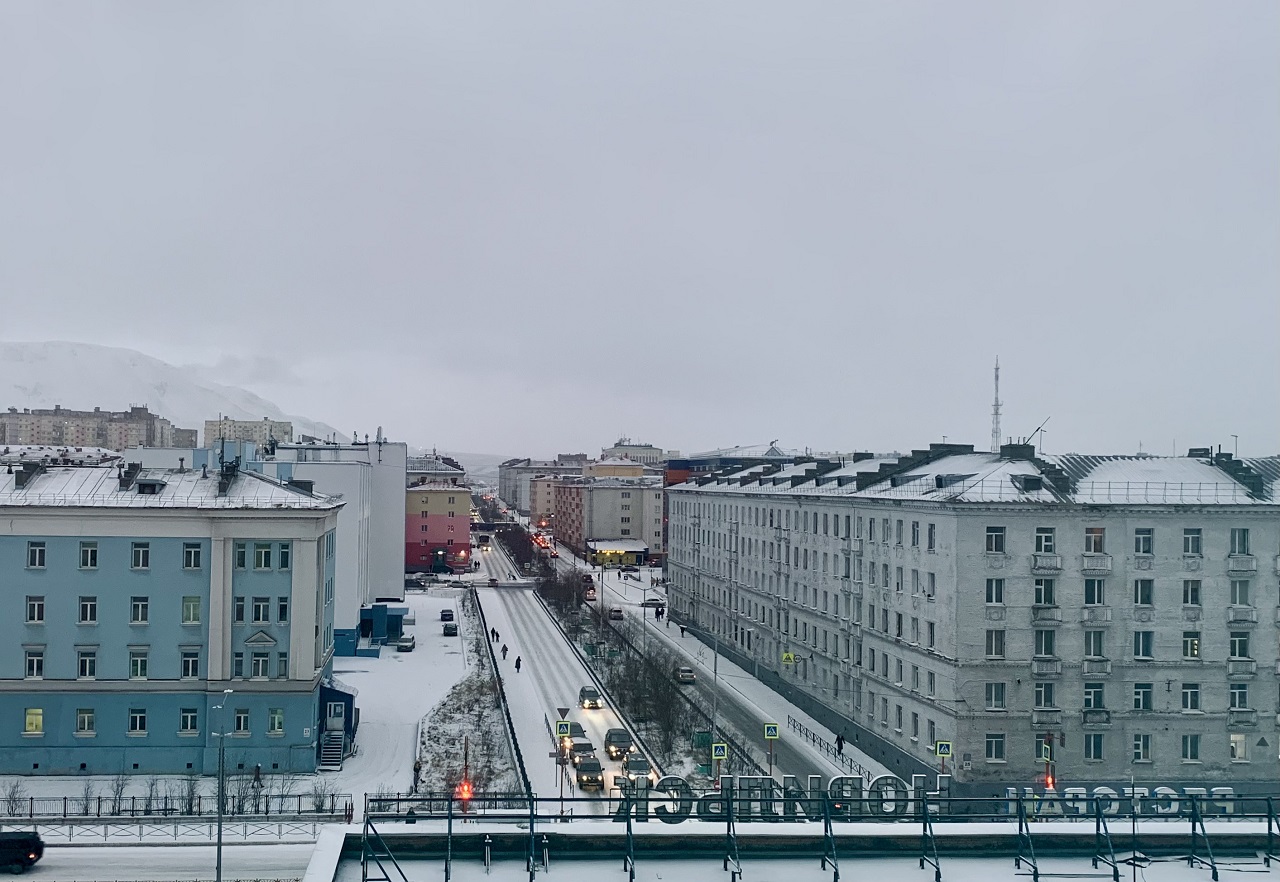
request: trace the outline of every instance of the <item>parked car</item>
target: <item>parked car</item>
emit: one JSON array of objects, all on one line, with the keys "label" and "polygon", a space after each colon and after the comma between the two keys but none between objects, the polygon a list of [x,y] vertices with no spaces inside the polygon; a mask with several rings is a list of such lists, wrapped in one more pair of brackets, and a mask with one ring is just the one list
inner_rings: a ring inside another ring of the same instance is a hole
[{"label": "parked car", "polygon": [[623,728],[611,728],[606,733],[604,741],[606,751],[611,759],[618,759],[628,754],[636,751],[636,747],[629,732]]},{"label": "parked car", "polygon": [[675,678],[678,683],[685,684],[691,684],[696,682],[696,674],[692,668],[688,667],[677,667],[675,670]]},{"label": "parked car", "polygon": [[440,611],[440,621],[445,622],[449,622],[454,621],[454,611],[447,608]]},{"label": "parked car", "polygon": [[633,565],[625,565],[620,568],[621,572],[634,573],[639,573],[639,568]]},{"label": "parked car", "polygon": [[577,786],[582,790],[591,789],[602,790],[604,785],[604,771],[600,761],[593,756],[589,756],[581,759],[577,764],[576,775]]},{"label": "parked car", "polygon": [[644,599],[640,605],[646,608],[660,608],[665,606],[665,600],[658,597]]},{"label": "parked car", "polygon": [[443,624],[443,636],[448,637],[453,637],[458,636],[458,626],[456,622],[447,622]]},{"label": "parked car", "polygon": [[610,608],[608,615],[609,620],[614,621],[621,621],[625,618],[623,611],[620,607]]},{"label": "parked car", "polygon": [[410,633],[402,636],[396,641],[396,647],[397,651],[413,651],[416,647],[416,637]]},{"label": "parked car", "polygon": [[643,777],[651,777],[652,773],[651,767],[647,759],[642,755],[638,753],[631,753],[626,758],[623,765],[623,772],[633,781]]},{"label": "parked car", "polygon": [[0,833],[0,867],[7,868],[15,874],[25,872],[41,859],[45,845],[37,831],[8,831]]},{"label": "parked car", "polygon": [[569,756],[573,764],[577,767],[587,756],[595,760],[595,748],[592,742],[585,738],[579,738],[572,741],[569,748]]},{"label": "parked car", "polygon": [[585,709],[600,709],[605,705],[599,692],[595,687],[589,686],[585,686],[580,689],[578,698],[579,706]]}]

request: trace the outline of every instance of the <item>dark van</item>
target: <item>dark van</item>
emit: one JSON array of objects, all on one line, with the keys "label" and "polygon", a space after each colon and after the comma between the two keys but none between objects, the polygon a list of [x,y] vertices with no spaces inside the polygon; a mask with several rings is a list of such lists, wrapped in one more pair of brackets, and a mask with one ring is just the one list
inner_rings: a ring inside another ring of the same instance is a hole
[{"label": "dark van", "polygon": [[0,868],[6,868],[15,874],[24,872],[32,867],[43,856],[44,844],[37,832],[13,831],[15,832],[0,832]]}]

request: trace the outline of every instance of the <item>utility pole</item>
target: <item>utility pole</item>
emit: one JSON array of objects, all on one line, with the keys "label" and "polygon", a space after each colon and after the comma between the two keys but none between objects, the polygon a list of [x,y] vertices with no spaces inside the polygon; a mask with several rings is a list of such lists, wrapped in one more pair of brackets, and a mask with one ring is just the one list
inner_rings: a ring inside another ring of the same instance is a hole
[{"label": "utility pole", "polygon": [[213,708],[219,712],[219,727],[222,731],[216,734],[219,740],[218,752],[217,818],[215,882],[222,882],[222,857],[225,790],[225,717],[224,709],[225,703],[234,690],[228,688],[223,691],[223,699],[221,703]]},{"label": "utility pole", "polygon": [[[711,720],[710,741],[709,749],[713,754],[716,737],[718,702],[718,634],[713,630],[713,644],[714,648],[713,663],[713,700]],[[714,759],[712,755],[710,763],[714,764]]]}]

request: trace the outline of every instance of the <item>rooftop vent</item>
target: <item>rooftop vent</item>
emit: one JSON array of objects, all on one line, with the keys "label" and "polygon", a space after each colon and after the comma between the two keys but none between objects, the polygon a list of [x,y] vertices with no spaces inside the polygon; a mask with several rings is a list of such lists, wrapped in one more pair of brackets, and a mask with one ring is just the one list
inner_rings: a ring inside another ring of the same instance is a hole
[{"label": "rooftop vent", "polygon": [[950,487],[961,483],[974,477],[973,474],[964,475],[954,474],[940,474],[935,476],[935,486],[940,489]]},{"label": "rooftop vent", "polygon": [[292,478],[286,484],[308,494],[313,494],[314,480]]},{"label": "rooftop vent", "polygon": [[1212,448],[1206,447],[1197,447],[1188,449],[1187,456],[1193,458],[1211,458],[1213,454]]},{"label": "rooftop vent", "polygon": [[157,478],[140,478],[136,480],[137,495],[158,495],[167,482]]},{"label": "rooftop vent", "polygon": [[1029,460],[1034,458],[1036,453],[1034,445],[1022,443],[1008,443],[1000,446],[1000,456],[1005,459],[1024,460]]},{"label": "rooftop vent", "polygon": [[14,473],[15,481],[15,489],[24,489],[36,475],[44,471],[44,467],[38,463],[32,462],[25,462],[21,464],[21,468]]},{"label": "rooftop vent", "polygon": [[1022,492],[1027,493],[1039,491],[1043,489],[1043,478],[1039,475],[1020,474],[1011,476],[1012,483]]},{"label": "rooftop vent", "polygon": [[132,486],[134,481],[142,470],[142,464],[137,462],[130,462],[118,475],[120,490],[127,490]]},{"label": "rooftop vent", "polygon": [[903,474],[901,475],[892,475],[890,478],[890,484],[893,488],[907,485],[917,481],[925,477],[924,475],[916,474]]}]

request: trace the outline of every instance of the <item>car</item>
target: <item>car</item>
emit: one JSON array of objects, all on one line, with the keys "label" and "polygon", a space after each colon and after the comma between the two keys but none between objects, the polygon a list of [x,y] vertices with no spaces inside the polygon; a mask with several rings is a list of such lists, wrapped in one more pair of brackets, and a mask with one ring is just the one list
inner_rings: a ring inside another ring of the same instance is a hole
[{"label": "car", "polygon": [[608,615],[609,620],[614,621],[622,621],[624,618],[624,614],[622,609],[618,607],[610,608]]},{"label": "car", "polygon": [[600,761],[593,756],[583,757],[577,764],[576,773],[576,781],[579,789],[603,789],[604,781],[604,771]]},{"label": "car", "polygon": [[447,608],[440,611],[440,621],[445,622],[449,622],[454,621],[454,611]]},{"label": "car", "polygon": [[39,861],[43,854],[44,844],[37,831],[7,831],[0,833],[0,867],[5,867],[15,873],[23,873]]},{"label": "car", "polygon": [[648,779],[652,774],[652,769],[647,759],[642,755],[638,753],[628,754],[623,764],[623,772],[633,781],[643,777]]},{"label": "car", "polygon": [[589,601],[593,601],[597,600],[597,590],[593,587],[589,587],[585,589],[584,596],[585,600]]},{"label": "car", "polygon": [[696,674],[692,668],[688,667],[677,667],[674,674],[676,682],[682,684],[691,684],[696,682]]},{"label": "car", "polygon": [[629,732],[623,728],[611,728],[606,733],[604,741],[606,751],[611,759],[618,759],[637,750]]},{"label": "car", "polygon": [[585,709],[601,709],[604,705],[600,692],[595,687],[589,686],[585,686],[580,689],[578,700],[579,706]]},{"label": "car", "polygon": [[639,568],[633,565],[625,565],[619,568],[622,572],[633,573],[639,573]]},{"label": "car", "polygon": [[577,739],[573,739],[568,750],[569,756],[573,764],[577,766],[581,763],[584,758],[589,757],[595,760],[595,748],[593,743],[584,737]]},{"label": "car", "polygon": [[576,721],[569,721],[569,734],[566,738],[569,740],[586,737],[582,725]]},{"label": "car", "polygon": [[663,608],[666,604],[664,599],[656,597],[651,598],[646,598],[640,605],[641,607],[648,608]]},{"label": "car", "polygon": [[497,577],[490,577],[487,581],[488,587],[496,587],[499,583]]},{"label": "car", "polygon": [[444,637],[453,637],[458,636],[458,625],[454,622],[447,622],[443,624],[442,632]]},{"label": "car", "polygon": [[416,646],[416,639],[414,635],[409,634],[400,636],[396,642],[396,647],[397,651],[413,651]]}]

